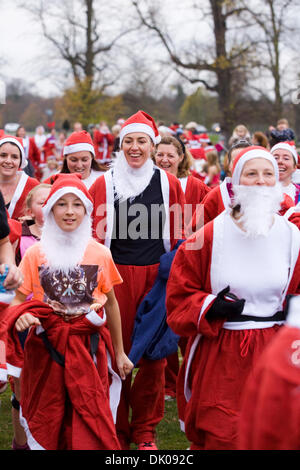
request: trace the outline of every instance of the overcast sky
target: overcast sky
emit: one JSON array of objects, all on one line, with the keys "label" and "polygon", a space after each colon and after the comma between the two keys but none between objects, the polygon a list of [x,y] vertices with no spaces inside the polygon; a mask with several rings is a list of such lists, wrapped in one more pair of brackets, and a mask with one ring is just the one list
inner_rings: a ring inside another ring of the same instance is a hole
[{"label": "overcast sky", "polygon": [[51,85],[51,81],[45,77],[39,80],[36,78],[41,76],[39,72],[41,60],[44,54],[40,46],[40,37],[37,33],[37,29],[28,14],[22,10],[18,9],[14,0],[0,0],[0,16],[1,20],[0,35],[0,51],[1,65],[0,70],[1,78],[16,79],[14,78],[24,79],[28,82],[34,84],[36,91],[51,95],[56,88]]},{"label": "overcast sky", "polygon": [[[55,70],[56,74],[53,75],[53,67],[55,67],[50,60],[46,61],[49,53],[49,45],[41,36],[41,31],[37,24],[34,23],[32,17],[24,10],[17,7],[17,0],[0,0],[0,16],[1,20],[0,35],[0,77],[5,80],[16,79],[23,79],[30,84],[32,91],[39,93],[45,96],[52,96],[59,91],[59,87],[55,80],[55,75],[59,79],[58,66]],[[176,31],[176,39],[183,40],[190,34],[191,28],[191,24],[196,20],[191,16],[193,11],[187,7],[193,0],[185,0],[184,4],[176,4],[176,15],[172,15],[172,8],[174,9],[174,0],[164,0],[162,4],[163,8],[162,12],[167,19],[169,24],[174,21],[173,27]],[[106,4],[101,5],[108,6],[112,11],[112,15],[108,17],[110,21],[105,24],[112,30],[111,22],[116,12],[112,9],[120,2],[121,7],[116,14],[123,15],[122,19],[124,23],[130,21],[128,5],[128,0],[111,0]],[[197,30],[197,36],[199,39],[201,33],[204,34],[204,29],[202,25],[201,31]],[[153,58],[150,54],[150,61],[154,64]],[[161,46],[160,46],[161,54],[165,53]],[[170,3],[173,6],[169,8]]]},{"label": "overcast sky", "polygon": [[[18,8],[18,0],[0,0],[0,79],[8,80],[17,79],[24,79],[30,86],[33,92],[46,96],[52,96],[63,91],[58,85],[58,81],[63,74],[61,67],[49,60],[49,44],[41,36],[41,31],[38,25],[34,23],[32,18],[25,10]],[[200,27],[195,10],[191,6],[194,0],[186,0],[179,2],[172,0],[165,0],[158,2],[164,8],[161,10],[162,18],[168,22],[169,29],[176,40],[178,49],[186,47],[191,36],[198,41],[203,41],[208,48],[207,40],[210,32],[208,24],[202,22]],[[112,21],[118,14],[125,25],[130,24],[129,9],[130,0],[107,0],[107,3],[101,2],[97,5],[111,10],[111,16],[100,16],[101,20],[108,17],[109,21],[105,21],[105,27],[113,31]],[[168,74],[168,70],[162,70],[160,64],[156,59],[165,52],[160,45],[153,55],[149,54],[151,67],[156,67],[159,73]],[[300,61],[292,61],[289,52],[284,52],[283,59],[292,71]],[[137,45],[133,52],[144,62],[144,48],[140,53]],[[193,87],[189,86],[187,91],[191,93]],[[146,33],[139,33],[138,39]],[[119,6],[116,14],[115,8]]]}]

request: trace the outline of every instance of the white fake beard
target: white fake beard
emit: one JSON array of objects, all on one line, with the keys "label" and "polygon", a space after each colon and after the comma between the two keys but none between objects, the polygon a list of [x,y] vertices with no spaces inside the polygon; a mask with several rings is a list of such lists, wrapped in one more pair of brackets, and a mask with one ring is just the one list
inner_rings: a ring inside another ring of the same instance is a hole
[{"label": "white fake beard", "polygon": [[282,186],[278,183],[274,186],[257,186],[235,185],[233,186],[234,196],[234,206],[239,204],[241,208],[240,211],[241,217],[237,221],[241,222],[246,236],[250,238],[256,238],[260,236],[267,236],[274,221],[274,215],[279,211],[283,196]]},{"label": "white fake beard", "polygon": [[116,200],[124,201],[128,199],[133,199],[143,192],[149,184],[154,172],[154,164],[151,158],[148,158],[144,164],[139,168],[132,168],[128,164],[123,151],[119,151],[112,165],[113,173],[113,181],[116,194],[115,197]]},{"label": "white fake beard", "polygon": [[91,218],[87,215],[85,215],[79,227],[71,232],[64,232],[56,223],[52,212],[50,212],[44,223],[40,242],[42,250],[46,257],[50,270],[56,271],[58,270],[67,273],[73,269],[81,262],[89,241],[92,237]]}]

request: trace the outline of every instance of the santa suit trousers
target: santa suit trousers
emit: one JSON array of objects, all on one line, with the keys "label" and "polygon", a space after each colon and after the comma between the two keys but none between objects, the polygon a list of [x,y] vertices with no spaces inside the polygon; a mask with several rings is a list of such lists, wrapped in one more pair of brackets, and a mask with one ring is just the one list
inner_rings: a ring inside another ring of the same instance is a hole
[{"label": "santa suit trousers", "polygon": [[[164,415],[164,384],[165,359],[157,360],[153,361],[142,358],[138,364],[138,371],[133,382],[131,374],[123,383],[121,397],[118,409],[117,421],[116,425],[119,438],[121,443],[153,441],[155,436],[155,428],[162,419]],[[138,307],[145,296],[149,292],[153,285],[157,275],[158,269],[158,264],[147,266],[117,265],[116,265],[123,280],[123,284],[115,286],[115,293],[119,304],[121,316],[124,348],[127,355],[131,347],[131,340],[135,318]],[[129,423],[129,409],[131,406],[132,412],[131,423]]]}]

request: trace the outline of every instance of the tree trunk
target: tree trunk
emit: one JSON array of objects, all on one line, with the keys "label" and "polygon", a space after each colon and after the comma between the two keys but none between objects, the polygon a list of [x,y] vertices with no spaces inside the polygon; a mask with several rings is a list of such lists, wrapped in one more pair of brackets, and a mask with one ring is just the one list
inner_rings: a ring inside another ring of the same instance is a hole
[{"label": "tree trunk", "polygon": [[211,7],[214,24],[214,31],[216,55],[216,59],[215,61],[216,67],[215,71],[217,79],[218,100],[220,113],[222,117],[221,127],[224,134],[229,137],[235,124],[235,109],[233,101],[233,94],[231,89],[232,81],[232,70],[230,62],[227,57],[226,44],[226,32],[227,28],[226,23],[226,19],[222,11],[224,0],[210,0]]}]

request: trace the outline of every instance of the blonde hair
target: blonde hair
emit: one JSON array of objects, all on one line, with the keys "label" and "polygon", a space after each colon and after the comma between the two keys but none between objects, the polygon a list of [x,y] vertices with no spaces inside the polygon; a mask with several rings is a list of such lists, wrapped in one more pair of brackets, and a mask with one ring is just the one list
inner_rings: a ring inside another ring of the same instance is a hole
[{"label": "blonde hair", "polygon": [[221,166],[220,168],[218,153],[215,151],[209,151],[211,152],[207,152],[206,157],[208,165],[208,167],[211,166],[216,166],[219,172],[220,170],[221,172]]},{"label": "blonde hair", "polygon": [[26,208],[31,209],[33,198],[35,194],[39,189],[43,188],[47,188],[51,189],[52,186],[50,184],[42,183],[38,185],[37,185],[31,189],[31,190],[27,195],[25,202],[25,204]]}]

